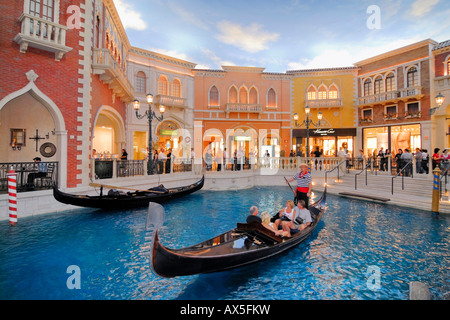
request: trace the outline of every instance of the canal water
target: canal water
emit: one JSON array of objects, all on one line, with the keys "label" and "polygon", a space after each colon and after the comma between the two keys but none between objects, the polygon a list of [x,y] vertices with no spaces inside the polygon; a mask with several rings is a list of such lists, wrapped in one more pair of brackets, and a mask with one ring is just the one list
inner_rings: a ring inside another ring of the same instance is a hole
[{"label": "canal water", "polygon": [[[118,212],[82,209],[21,219],[16,227],[10,227],[8,221],[0,221],[0,299],[82,299],[209,300],[237,299],[332,300],[406,300],[409,296],[409,282],[420,281],[429,285],[433,299],[442,299],[443,294],[450,291],[450,217],[418,210],[354,200],[328,195],[327,202],[328,209],[312,236],[306,241],[287,253],[263,262],[225,272],[167,279],[152,274],[145,252],[145,227],[147,212],[146,208]],[[164,245],[171,248],[179,248],[197,243],[235,227],[237,222],[244,222],[250,206],[257,205],[261,211],[276,212],[293,195],[288,187],[256,187],[248,190],[217,192],[202,190],[180,200],[165,204],[165,222],[159,236]]]}]

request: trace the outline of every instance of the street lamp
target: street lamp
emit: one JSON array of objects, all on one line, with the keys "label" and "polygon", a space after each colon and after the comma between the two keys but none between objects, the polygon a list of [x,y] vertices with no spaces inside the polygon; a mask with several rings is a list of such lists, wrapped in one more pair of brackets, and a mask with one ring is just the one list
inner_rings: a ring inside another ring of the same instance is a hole
[{"label": "street lamp", "polygon": [[430,109],[430,115],[433,115],[438,108],[439,110],[439,108],[444,102],[445,97],[440,93],[435,97],[435,99],[437,107],[431,108]]},{"label": "street lamp", "polygon": [[323,116],[321,112],[318,112],[318,120],[320,120],[316,123],[315,124],[311,118],[310,120],[310,109],[307,105],[305,108],[306,118],[306,120],[303,120],[303,122],[299,124],[298,121],[299,117],[297,113],[295,113],[293,117],[295,121],[295,125],[296,127],[300,127],[304,125],[306,126],[307,139],[306,154],[306,155],[309,159],[309,131],[311,124],[315,127],[319,127]]},{"label": "street lamp", "polygon": [[148,154],[147,171],[148,175],[152,175],[154,166],[153,162],[152,143],[152,120],[155,119],[161,122],[163,119],[163,115],[165,111],[164,105],[160,105],[160,108],[159,108],[161,115],[159,118],[152,109],[153,98],[153,94],[147,94],[146,97],[149,108],[145,112],[143,115],[139,114],[140,105],[140,101],[137,99],[134,100],[133,105],[134,109],[136,112],[136,116],[139,120],[147,116],[149,127]]}]

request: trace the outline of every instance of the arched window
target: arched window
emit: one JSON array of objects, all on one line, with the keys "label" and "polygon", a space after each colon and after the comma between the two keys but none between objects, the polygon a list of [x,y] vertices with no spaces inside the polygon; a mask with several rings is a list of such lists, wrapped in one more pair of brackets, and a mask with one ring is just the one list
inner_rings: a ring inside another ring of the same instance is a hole
[{"label": "arched window", "polygon": [[364,96],[368,96],[372,95],[372,79],[369,78],[364,81]]},{"label": "arched window", "polygon": [[414,87],[418,86],[418,72],[416,67],[412,67],[408,69],[407,76],[407,87]]},{"label": "arched window", "polygon": [[333,84],[330,88],[328,95],[329,99],[338,99],[339,97],[338,89],[337,89],[336,85]]},{"label": "arched window", "polygon": [[275,108],[277,107],[276,94],[275,90],[272,88],[270,89],[269,90],[267,96],[267,107]]},{"label": "arched window", "polygon": [[135,90],[136,88],[136,92],[142,93],[146,93],[146,76],[144,72],[140,71],[139,71],[136,76],[136,85]]},{"label": "arched window", "polygon": [[383,80],[381,75],[375,78],[374,85],[374,94],[380,94],[382,92],[383,88]]},{"label": "arched window", "polygon": [[386,76],[385,83],[385,91],[388,92],[396,90],[395,81],[395,77],[393,73],[391,72]]},{"label": "arched window", "polygon": [[181,97],[181,83],[178,79],[174,79],[172,87],[172,96],[177,97]]},{"label": "arched window", "polygon": [[212,106],[219,106],[219,92],[216,86],[212,86],[209,92],[209,105]]},{"label": "arched window", "polygon": [[238,102],[237,97],[238,97],[237,90],[233,85],[229,91],[229,95],[228,99],[229,103],[236,103]]},{"label": "arched window", "polygon": [[244,87],[242,87],[239,92],[239,103],[242,104],[248,104],[248,93],[246,88]]},{"label": "arched window", "polygon": [[257,104],[258,102],[258,96],[257,91],[253,86],[250,90],[249,97],[249,104]]},{"label": "arched window", "polygon": [[161,95],[168,95],[168,80],[165,76],[161,75],[158,80],[158,94]]},{"label": "arched window", "polygon": [[308,89],[307,94],[307,100],[316,100],[317,98],[317,92],[315,87],[311,85]]},{"label": "arched window", "polygon": [[319,100],[323,100],[327,99],[327,90],[325,86],[323,85],[322,84],[319,88],[318,97]]},{"label": "arched window", "polygon": [[446,62],[446,65],[447,75],[450,75],[450,57],[449,57]]}]

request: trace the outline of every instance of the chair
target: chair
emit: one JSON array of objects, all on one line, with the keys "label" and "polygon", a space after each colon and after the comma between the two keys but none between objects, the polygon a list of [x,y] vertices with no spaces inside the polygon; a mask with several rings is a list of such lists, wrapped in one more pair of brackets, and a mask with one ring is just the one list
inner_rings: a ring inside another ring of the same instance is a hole
[{"label": "chair", "polygon": [[55,167],[55,164],[51,163],[47,165],[47,172],[45,176],[39,177],[34,179],[34,185],[39,188],[51,188],[53,185],[53,175]]}]

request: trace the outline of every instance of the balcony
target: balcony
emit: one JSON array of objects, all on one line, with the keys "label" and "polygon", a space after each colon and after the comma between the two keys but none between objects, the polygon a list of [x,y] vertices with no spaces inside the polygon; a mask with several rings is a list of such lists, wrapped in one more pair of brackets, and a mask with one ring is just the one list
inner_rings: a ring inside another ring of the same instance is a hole
[{"label": "balcony", "polygon": [[18,20],[21,22],[21,32],[14,37],[14,41],[20,45],[20,52],[25,53],[29,47],[31,47],[54,53],[56,61],[60,61],[66,53],[73,49],[65,45],[66,39],[66,33],[67,27],[44,19],[23,13]]},{"label": "balcony", "polygon": [[228,119],[231,112],[238,113],[254,113],[258,114],[259,119],[263,111],[263,109],[262,105],[258,104],[244,104],[232,103],[228,103],[226,106],[226,115]]},{"label": "balcony", "polygon": [[398,90],[387,92],[377,94],[368,96],[360,97],[357,104],[360,107],[365,107],[377,105],[384,105],[393,103],[397,103],[400,101],[406,101],[415,99],[419,100],[424,96],[422,93],[422,87],[409,87]]},{"label": "balcony", "polygon": [[343,99],[318,99],[316,100],[306,100],[306,105],[311,108],[315,109],[324,108],[339,108],[343,107]]},{"label": "balcony", "polygon": [[185,108],[186,106],[186,99],[179,97],[170,96],[164,95],[157,95],[154,99],[154,104],[159,105],[163,105],[166,107],[172,107]]},{"label": "balcony", "polygon": [[435,90],[438,91],[443,91],[450,90],[450,75],[445,76],[437,77],[435,79]]},{"label": "balcony", "polygon": [[131,84],[126,76],[126,70],[120,66],[114,57],[109,49],[102,48],[100,49],[94,49],[93,69],[93,73],[99,75],[100,80],[104,83],[108,85],[110,89],[112,89],[114,94],[120,98],[123,102],[128,103],[134,100],[134,90]]}]

